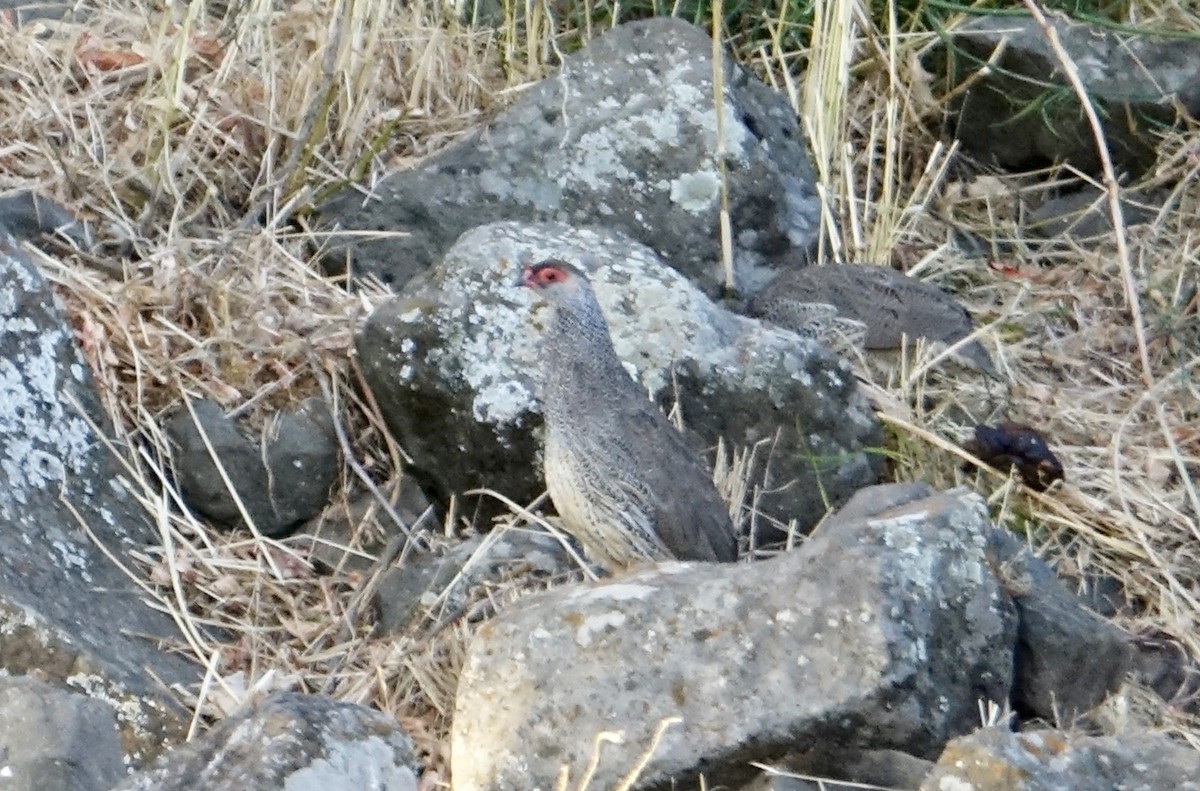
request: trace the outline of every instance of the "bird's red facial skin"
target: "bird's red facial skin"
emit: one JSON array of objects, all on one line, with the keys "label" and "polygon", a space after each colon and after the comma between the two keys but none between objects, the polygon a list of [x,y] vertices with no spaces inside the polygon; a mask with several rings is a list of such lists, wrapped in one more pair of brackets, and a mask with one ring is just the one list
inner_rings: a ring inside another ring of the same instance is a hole
[{"label": "bird's red facial skin", "polygon": [[543,288],[553,284],[563,282],[568,278],[564,271],[552,266],[539,268],[527,267],[523,272],[522,283],[528,287],[537,288]]}]

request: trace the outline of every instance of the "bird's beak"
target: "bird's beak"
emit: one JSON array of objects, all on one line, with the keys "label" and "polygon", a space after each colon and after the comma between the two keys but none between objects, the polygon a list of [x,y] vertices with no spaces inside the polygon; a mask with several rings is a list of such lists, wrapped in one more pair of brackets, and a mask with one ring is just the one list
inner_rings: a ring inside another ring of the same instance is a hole
[{"label": "bird's beak", "polygon": [[515,281],[513,281],[511,285],[515,287],[523,287],[529,285],[528,279],[529,269],[523,267],[519,273]]}]

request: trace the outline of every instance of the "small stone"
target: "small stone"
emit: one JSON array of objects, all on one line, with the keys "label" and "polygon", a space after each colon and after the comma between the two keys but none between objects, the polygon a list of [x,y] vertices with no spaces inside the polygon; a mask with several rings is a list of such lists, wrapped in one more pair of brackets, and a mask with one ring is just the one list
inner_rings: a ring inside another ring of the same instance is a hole
[{"label": "small stone", "polygon": [[[280,413],[271,418],[257,442],[247,437],[214,401],[200,400],[193,404],[195,419],[187,409],[180,409],[165,428],[175,450],[174,468],[182,494],[191,507],[225,528],[245,527],[243,508],[263,535],[275,537],[286,535],[325,506],[338,472],[338,452],[330,415],[322,403],[311,399],[297,411]],[[209,450],[210,444],[225,471],[223,477]],[[230,493],[226,478],[233,484],[237,499]]]},{"label": "small stone", "polygon": [[1129,637],[1114,625],[1084,608],[1079,598],[1065,588],[1050,566],[1035,556],[1009,533],[998,530],[989,536],[989,551],[997,577],[1004,581],[1017,606],[1019,622],[1013,704],[1018,712],[1052,721],[1068,721],[1094,707],[1119,686],[1132,666],[1132,646]]}]

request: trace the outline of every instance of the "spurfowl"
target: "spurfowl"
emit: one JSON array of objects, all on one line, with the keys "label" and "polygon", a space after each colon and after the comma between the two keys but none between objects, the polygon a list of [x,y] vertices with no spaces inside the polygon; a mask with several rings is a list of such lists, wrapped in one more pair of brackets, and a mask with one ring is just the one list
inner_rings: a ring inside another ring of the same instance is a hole
[{"label": "spurfowl", "polygon": [[614,350],[607,325],[590,283],[579,269],[563,261],[549,260],[524,268],[520,281],[552,305],[552,320],[539,342],[546,435],[544,469],[547,487],[566,530],[581,542],[592,560],[610,572],[648,561],[667,559],[733,561],[737,559],[737,543],[728,513],[701,459],[624,369]]},{"label": "spurfowl", "polygon": [[[830,306],[842,323],[838,328],[861,322],[866,334],[851,341],[869,350],[899,349],[904,335],[951,346],[972,334],[974,327],[970,315],[956,299],[937,287],[882,266],[844,264],[806,267],[785,272],[752,299],[748,307],[748,313],[801,334],[820,335],[813,327],[820,324]],[[991,358],[978,340],[971,339],[958,348],[957,358],[993,378],[999,378]]]}]

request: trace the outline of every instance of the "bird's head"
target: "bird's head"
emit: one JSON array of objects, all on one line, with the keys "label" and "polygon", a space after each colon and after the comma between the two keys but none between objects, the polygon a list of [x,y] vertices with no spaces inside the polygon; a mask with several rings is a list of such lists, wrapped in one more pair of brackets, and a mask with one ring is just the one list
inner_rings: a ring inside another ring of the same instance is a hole
[{"label": "bird's head", "polygon": [[582,299],[586,300],[590,288],[582,271],[573,265],[559,259],[549,259],[544,261],[524,267],[518,284],[529,288],[553,304],[560,305],[577,302]]}]

